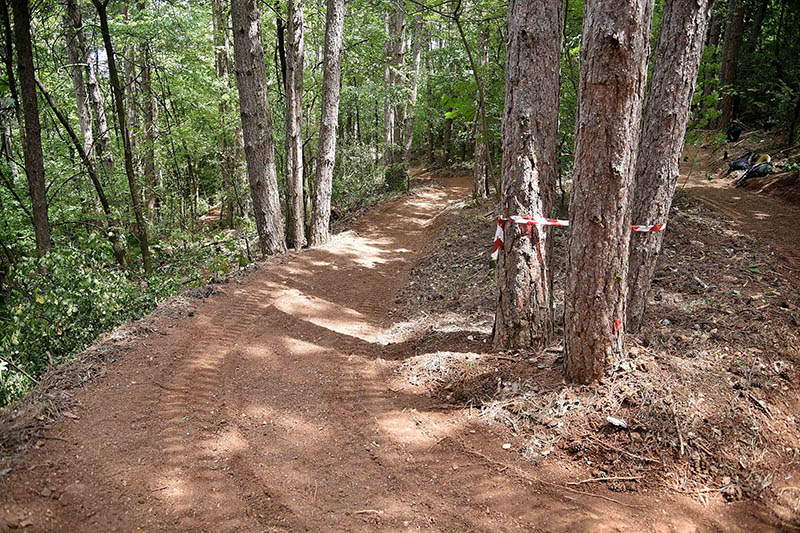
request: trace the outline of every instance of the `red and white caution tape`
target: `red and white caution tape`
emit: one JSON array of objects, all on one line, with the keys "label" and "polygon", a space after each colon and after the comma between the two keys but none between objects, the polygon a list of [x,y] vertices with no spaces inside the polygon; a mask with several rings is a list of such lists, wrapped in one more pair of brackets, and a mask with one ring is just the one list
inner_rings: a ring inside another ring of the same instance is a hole
[{"label": "red and white caution tape", "polygon": [[[533,225],[550,226],[570,226],[569,220],[543,218],[545,217],[530,217],[516,215],[512,216],[498,216],[497,228],[491,253],[492,259],[496,261],[499,255],[499,251],[502,247],[504,243],[504,228],[506,221],[528,226],[529,230]],[[652,225],[635,225],[631,227],[632,231],[641,232],[657,232],[666,229],[666,223]]]}]

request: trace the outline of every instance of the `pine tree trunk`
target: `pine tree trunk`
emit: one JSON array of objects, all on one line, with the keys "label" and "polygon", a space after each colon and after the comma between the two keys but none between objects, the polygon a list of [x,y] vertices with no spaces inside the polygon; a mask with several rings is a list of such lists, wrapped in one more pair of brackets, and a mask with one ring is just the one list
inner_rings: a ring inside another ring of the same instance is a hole
[{"label": "pine tree trunk", "polygon": [[387,39],[384,46],[385,67],[384,74],[384,83],[387,93],[384,111],[384,136],[385,148],[384,165],[389,166],[399,162],[402,131],[402,119],[398,118],[399,109],[402,104],[397,101],[397,88],[403,78],[401,72],[405,50],[405,14],[402,3],[398,0],[392,0],[391,12],[387,13],[385,26],[387,34]]},{"label": "pine tree trunk", "polygon": [[36,247],[39,257],[44,256],[52,247],[46,190],[44,163],[41,140],[41,129],[36,88],[30,27],[30,16],[28,0],[12,0],[17,56],[17,64],[21,93],[25,128],[24,159],[31,200]]},{"label": "pine tree trunk", "polygon": [[9,17],[8,0],[2,0],[2,6],[0,9],[4,29],[5,45],[5,52],[4,57],[8,84],[15,111],[15,117],[20,127],[22,144],[24,144],[24,118],[21,108],[19,95],[17,89],[16,77],[14,72],[13,57],[13,40],[14,36]]},{"label": "pine tree trunk", "polygon": [[152,69],[152,61],[148,43],[141,43],[140,48],[140,55],[142,59],[142,98],[144,106],[144,133],[145,137],[144,166],[146,209],[147,218],[152,223],[155,218],[157,201],[160,195],[160,188],[157,177],[156,145],[158,114],[158,109],[152,89],[151,75]]},{"label": "pine tree trunk", "polygon": [[[561,0],[544,0],[540,2],[512,0],[509,6],[506,58],[506,86],[503,128],[502,204],[503,214],[545,217],[551,216],[556,176],[560,57],[563,26],[564,4]],[[549,232],[546,226],[525,227],[517,224],[506,224],[504,231],[505,243],[499,254],[496,275],[498,292],[492,344],[498,348],[543,348],[549,343],[552,332],[552,312],[548,266]]]},{"label": "pine tree trunk", "polygon": [[[139,82],[138,76],[136,71],[137,67],[136,63],[137,59],[135,46],[131,44],[123,48],[123,64],[124,76],[122,81],[125,85],[124,94],[126,99],[125,103],[127,112],[127,127],[130,145],[134,163],[135,172],[137,176],[142,175],[143,171],[141,152],[139,148],[139,112],[137,103]],[[130,23],[131,19],[130,8],[126,5],[122,5],[122,12],[126,23]]]},{"label": "pine tree trunk", "polygon": [[723,44],[721,69],[720,74],[720,84],[723,90],[723,95],[720,102],[720,115],[717,120],[717,128],[724,131],[728,129],[732,123],[736,98],[733,92],[736,84],[739,53],[744,29],[745,0],[730,0]]},{"label": "pine tree trunk", "polygon": [[[722,29],[722,25],[723,19],[720,13],[719,9],[713,10],[708,26],[708,38],[705,47],[714,48],[713,52],[712,61],[715,61],[719,54],[718,46]],[[704,76],[703,85],[703,98],[704,106],[716,84],[711,83],[712,76],[707,71]]]},{"label": "pine tree trunk", "polygon": [[567,379],[587,384],[601,378],[610,362],[623,355],[627,264],[630,236],[630,201],[641,120],[653,5],[653,0],[588,0],[586,4],[582,39],[574,177],[570,208],[571,229],[569,243],[569,261],[565,302],[565,368]]},{"label": "pine tree trunk", "polygon": [[110,133],[99,85],[97,78],[95,65],[89,56],[85,34],[83,28],[82,15],[77,0],[65,0],[68,13],[74,27],[79,52],[86,74],[86,84],[89,106],[93,115],[95,127],[95,150],[99,159],[103,162],[104,167],[108,171],[112,170],[114,166]]},{"label": "pine tree trunk", "polygon": [[304,51],[304,36],[302,4],[300,0],[288,0],[287,33],[286,104],[286,151],[288,200],[287,205],[287,243],[290,248],[300,249],[306,244],[305,227],[303,158],[302,113],[303,67]]},{"label": "pine tree trunk", "polygon": [[[489,170],[488,163],[488,142],[484,137],[481,130],[475,137],[473,163],[474,161],[473,176],[473,184],[472,197],[475,199],[485,199],[488,195],[488,174]],[[488,52],[489,28],[487,24],[482,31],[479,39],[479,43],[477,51],[478,57],[478,67],[482,72],[488,63]],[[479,99],[476,114],[478,119],[484,115],[483,108],[483,103]]]},{"label": "pine tree trunk", "polygon": [[411,168],[411,152],[413,145],[414,124],[415,120],[416,105],[419,89],[419,80],[421,60],[421,52],[422,42],[424,38],[423,31],[423,21],[421,15],[417,15],[415,24],[414,35],[414,41],[412,45],[412,56],[411,89],[407,115],[405,119],[404,148],[404,159],[408,168]]},{"label": "pine tree trunk", "polygon": [[228,122],[229,105],[226,96],[230,85],[229,66],[229,41],[227,17],[223,0],[213,0],[212,10],[213,34],[213,42],[215,49],[215,72],[218,84],[219,102],[218,107],[220,126],[220,159],[219,163],[223,186],[223,196],[220,222],[223,227],[233,227],[234,215],[234,184],[236,169],[234,142],[230,137]]},{"label": "pine tree trunk", "polygon": [[256,0],[232,0],[231,12],[233,25],[235,70],[238,84],[240,112],[245,145],[244,149],[247,165],[255,220],[262,252],[266,254],[285,252],[285,240],[281,220],[274,151],[273,126],[266,77],[266,68],[262,42],[259,7]]},{"label": "pine tree trunk", "polygon": [[98,13],[101,26],[101,31],[106,51],[110,81],[114,97],[120,131],[122,139],[126,173],[129,189],[132,208],[136,224],[136,230],[142,255],[144,269],[147,274],[152,273],[152,264],[149,247],[147,225],[141,204],[142,200],[141,191],[138,183],[133,164],[133,154],[131,148],[130,137],[127,125],[125,109],[125,96],[120,80],[110,34],[106,5],[100,0],[92,0]]},{"label": "pine tree trunk", "polygon": [[[653,72],[646,101],[636,162],[632,214],[634,224],[650,225],[666,222],[679,175],[679,167],[696,79],[702,57],[703,41],[713,0],[700,0],[689,2],[682,0],[665,0],[660,33],[653,63]],[[647,296],[654,274],[663,238],[664,232],[636,233],[632,234],[628,273],[627,329],[637,331],[641,326],[647,303]]]},{"label": "pine tree trunk", "polygon": [[338,122],[343,27],[344,15],[344,0],[327,0],[326,25],[322,98],[322,110],[316,169],[314,199],[311,233],[310,238],[312,247],[326,243],[329,237],[329,228],[333,174],[335,161],[336,139],[335,134]]},{"label": "pine tree trunk", "polygon": [[68,3],[64,8],[63,19],[64,34],[67,54],[75,94],[76,106],[84,150],[88,155],[92,154],[94,142],[91,121],[87,104],[87,98],[83,75],[84,68],[82,66],[86,60],[79,48],[77,35],[77,31],[81,29],[81,22],[79,18],[76,22],[71,16],[70,7]]}]

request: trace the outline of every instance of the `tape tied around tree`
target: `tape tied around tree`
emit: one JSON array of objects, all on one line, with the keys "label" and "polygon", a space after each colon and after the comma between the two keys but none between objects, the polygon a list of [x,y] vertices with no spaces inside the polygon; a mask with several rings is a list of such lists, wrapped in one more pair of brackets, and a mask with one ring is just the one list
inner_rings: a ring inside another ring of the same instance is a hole
[{"label": "tape tied around tree", "polygon": [[[493,260],[497,260],[501,249],[504,243],[504,228],[506,222],[511,222],[523,225],[528,226],[528,234],[534,225],[545,226],[570,226],[569,220],[555,219],[540,217],[530,217],[515,215],[513,216],[499,216],[497,220],[497,227],[493,245],[490,253]],[[666,228],[666,223],[651,225],[632,225],[631,230],[637,232],[643,232],[650,233],[662,231]]]}]

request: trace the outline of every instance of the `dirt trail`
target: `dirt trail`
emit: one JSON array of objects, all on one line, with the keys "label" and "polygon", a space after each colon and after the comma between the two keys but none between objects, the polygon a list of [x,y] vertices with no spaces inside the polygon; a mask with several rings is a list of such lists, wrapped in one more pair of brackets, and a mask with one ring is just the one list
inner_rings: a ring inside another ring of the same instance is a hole
[{"label": "dirt trail", "polygon": [[435,531],[629,530],[634,531],[750,530],[764,527],[750,503],[706,508],[688,498],[653,493],[615,494],[583,484],[581,491],[599,490],[599,496],[568,489],[565,482],[592,476],[571,466],[534,467],[500,445],[508,439],[502,428],[488,427],[463,410],[445,410],[428,398],[392,390],[385,379],[392,365],[414,353],[408,342],[391,335],[393,302],[447,204],[470,194],[467,180],[440,180],[438,184],[379,207],[325,247],[286,256],[199,304],[193,315],[160,324],[157,332],[141,339],[105,376],[82,389],[77,417],[55,423],[41,449],[30,452],[22,464],[0,481],[0,528],[25,527],[27,531],[294,531],[430,530]]},{"label": "dirt trail", "polygon": [[729,179],[719,177],[710,180],[705,177],[706,171],[718,174],[720,164],[718,156],[703,150],[699,158],[699,166],[703,170],[683,168],[680,183],[689,193],[724,216],[741,224],[742,231],[767,244],[785,264],[780,265],[783,269],[783,274],[800,284],[800,217],[800,207],[781,198],[758,193],[740,188],[734,188]]}]

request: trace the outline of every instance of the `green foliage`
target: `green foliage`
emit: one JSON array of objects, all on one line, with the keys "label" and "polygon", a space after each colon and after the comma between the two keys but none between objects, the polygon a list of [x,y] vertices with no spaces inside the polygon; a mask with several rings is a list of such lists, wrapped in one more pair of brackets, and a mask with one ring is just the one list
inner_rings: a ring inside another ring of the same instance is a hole
[{"label": "green foliage", "polygon": [[[64,360],[90,343],[97,335],[150,310],[158,300],[175,288],[168,280],[153,278],[147,282],[130,280],[119,269],[109,268],[104,247],[95,241],[86,248],[61,247],[48,254],[44,259],[24,258],[9,269],[7,283],[16,289],[7,294],[0,316],[0,351],[32,375],[39,375],[46,369],[50,357],[56,363]],[[29,385],[26,379],[12,371],[7,373],[0,386],[0,406],[22,395]]]},{"label": "green foliage", "polygon": [[385,173],[385,181],[391,190],[398,190],[405,189],[408,185],[409,174],[407,165],[403,162],[399,163],[395,163],[387,167]]}]

